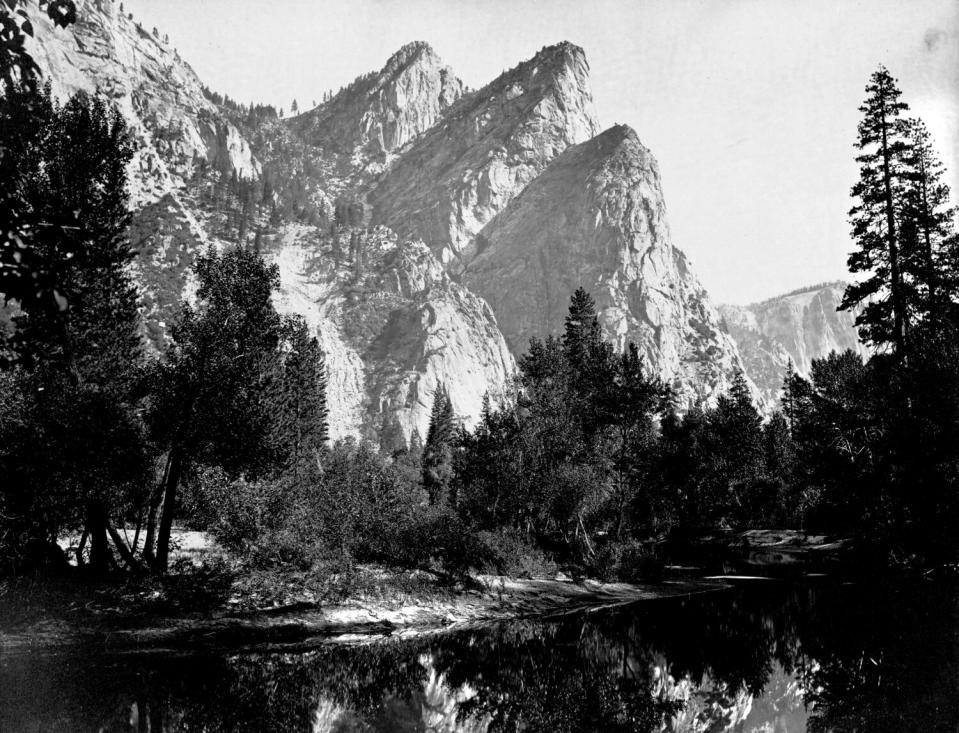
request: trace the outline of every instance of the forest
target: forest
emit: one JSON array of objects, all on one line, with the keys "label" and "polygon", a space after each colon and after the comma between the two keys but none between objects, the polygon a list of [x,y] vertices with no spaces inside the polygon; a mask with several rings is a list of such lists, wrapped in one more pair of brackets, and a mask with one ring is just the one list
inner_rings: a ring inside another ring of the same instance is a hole
[{"label": "forest", "polygon": [[[280,276],[255,245],[204,251],[193,264],[197,298],[181,304],[163,350],[147,349],[133,264],[126,170],[135,149],[123,116],[103,97],[81,93],[58,103],[25,58],[5,52],[0,105],[0,289],[6,305],[0,367],[0,575],[169,573],[173,526],[207,530],[249,568],[339,573],[359,563],[426,570],[455,581],[477,571],[529,576],[561,567],[581,576],[634,581],[657,573],[660,540],[722,529],[789,527],[853,537],[863,557],[880,567],[920,568],[956,562],[959,514],[959,243],[942,167],[922,121],[912,119],[891,74],[881,67],[869,79],[858,132],[860,179],[852,191],[850,276],[844,307],[860,309],[857,324],[873,356],[837,352],[814,362],[808,378],[787,370],[778,408],[761,414],[744,374],[713,404],[680,405],[668,384],[653,375],[634,344],[619,353],[603,338],[595,302],[584,287],[571,293],[568,315],[549,339],[531,341],[506,399],[488,400],[477,427],[465,428],[443,389],[436,393],[428,432],[397,449],[366,440],[328,440],[324,354],[302,318],[278,315],[273,303]],[[207,171],[213,204],[238,212],[236,228],[244,228],[264,201],[272,219],[279,215],[272,190]],[[77,536],[69,558],[58,539]],[[250,119],[274,112],[250,107]],[[348,207],[337,223],[351,227]],[[271,224],[257,220],[257,236]]]}]

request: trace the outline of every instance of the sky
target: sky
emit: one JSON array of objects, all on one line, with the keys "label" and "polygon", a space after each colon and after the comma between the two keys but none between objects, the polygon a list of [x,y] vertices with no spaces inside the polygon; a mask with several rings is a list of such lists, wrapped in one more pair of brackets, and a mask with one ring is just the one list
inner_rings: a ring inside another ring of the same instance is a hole
[{"label": "sky", "polygon": [[413,40],[426,40],[467,85],[476,89],[546,46],[566,39],[584,48],[591,68],[592,93],[601,126],[628,123],[658,160],[674,244],[684,251],[715,302],[747,304],[813,283],[844,278],[851,244],[847,219],[850,189],[857,177],[854,144],[864,88],[872,71],[882,62],[898,78],[904,101],[929,127],[954,192],[959,192],[959,0],[338,0],[125,0],[125,6],[144,26],[165,32],[206,85],[241,102],[257,101],[288,109],[295,98],[303,109],[367,71],[378,70],[396,49]]}]

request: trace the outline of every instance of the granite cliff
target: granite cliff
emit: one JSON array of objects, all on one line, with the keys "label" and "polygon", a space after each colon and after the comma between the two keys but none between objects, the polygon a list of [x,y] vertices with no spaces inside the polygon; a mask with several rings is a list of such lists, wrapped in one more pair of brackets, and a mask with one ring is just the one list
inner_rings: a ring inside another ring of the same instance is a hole
[{"label": "granite cliff", "polygon": [[855,322],[857,311],[838,311],[845,288],[844,282],[831,282],[802,289],[747,306],[719,306],[725,327],[737,344],[748,374],[769,401],[777,399],[788,363],[791,359],[797,373],[808,377],[813,360],[823,357],[834,351],[840,352],[850,349],[866,357],[870,352],[859,340]]},{"label": "granite cliff", "polygon": [[672,245],[656,160],[631,128],[620,124],[562,153],[481,231],[479,252],[466,269],[463,282],[491,303],[513,352],[521,352],[531,336],[542,337],[561,326],[568,304],[569,293],[582,284],[594,296],[606,336],[622,349],[628,341],[636,342],[649,365],[676,387],[682,404],[713,399],[729,385],[730,378],[741,365],[734,342],[720,327],[720,319],[682,252]]},{"label": "granite cliff", "polygon": [[567,42],[542,49],[535,57],[506,72],[485,87],[462,98],[435,127],[414,142],[374,188],[370,196],[374,219],[404,236],[422,239],[445,264],[469,252],[476,234],[558,155],[572,144],[583,142],[599,132],[589,84],[589,67],[582,49]]}]

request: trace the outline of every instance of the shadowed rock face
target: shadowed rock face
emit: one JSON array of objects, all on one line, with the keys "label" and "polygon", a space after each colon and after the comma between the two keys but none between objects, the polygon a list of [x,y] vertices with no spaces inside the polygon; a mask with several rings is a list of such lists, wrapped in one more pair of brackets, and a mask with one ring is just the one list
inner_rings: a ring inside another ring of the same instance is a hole
[{"label": "shadowed rock face", "polygon": [[845,288],[844,282],[834,282],[808,288],[747,306],[721,306],[720,310],[727,329],[737,343],[748,373],[767,398],[773,401],[778,398],[788,361],[792,361],[797,373],[808,377],[813,360],[824,357],[833,351],[841,352],[850,349],[864,356],[870,352],[859,340],[855,322],[858,310],[838,311]]},{"label": "shadowed rock face", "polygon": [[426,43],[415,42],[405,46],[392,56],[380,71],[362,76],[327,102],[293,120],[291,128],[311,143],[341,153],[352,154],[357,151],[382,160],[389,154],[402,147],[436,124],[446,109],[463,95],[463,84]]},{"label": "shadowed rock face", "polygon": [[471,250],[475,234],[569,145],[589,140],[598,130],[588,80],[588,66],[582,49],[567,42],[543,49],[538,55],[507,72],[479,91],[467,95],[449,110],[441,122],[411,145],[372,191],[373,219],[406,237],[422,239],[445,264]]},{"label": "shadowed rock face", "polygon": [[633,340],[657,373],[674,384],[684,402],[713,398],[728,386],[740,362],[733,340],[721,330],[719,318],[683,254],[672,245],[656,161],[631,128],[619,125],[586,142],[570,148],[554,161],[480,233],[477,256],[467,265],[462,281],[491,304],[513,353],[523,352],[530,337],[542,337],[561,328],[571,292],[581,285],[594,295],[605,334],[620,348]]}]

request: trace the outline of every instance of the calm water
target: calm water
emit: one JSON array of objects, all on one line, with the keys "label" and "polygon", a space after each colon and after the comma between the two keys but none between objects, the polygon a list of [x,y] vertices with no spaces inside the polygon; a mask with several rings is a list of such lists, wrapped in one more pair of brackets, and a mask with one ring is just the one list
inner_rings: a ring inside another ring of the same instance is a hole
[{"label": "calm water", "polygon": [[97,655],[92,651],[36,655],[8,655],[0,660],[0,731],[14,731],[754,731],[788,733],[816,731],[959,731],[959,617],[954,586],[923,584],[903,588],[845,585],[824,581],[805,586],[764,580],[712,594],[642,603],[626,609],[573,616],[553,621],[517,621],[483,629],[420,638],[279,652]]}]

